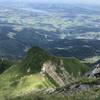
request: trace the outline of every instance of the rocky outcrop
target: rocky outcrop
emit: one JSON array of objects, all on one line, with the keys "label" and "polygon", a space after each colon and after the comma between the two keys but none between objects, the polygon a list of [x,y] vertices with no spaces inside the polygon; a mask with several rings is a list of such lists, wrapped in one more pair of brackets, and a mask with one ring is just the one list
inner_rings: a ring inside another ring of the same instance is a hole
[{"label": "rocky outcrop", "polygon": [[100,77],[100,64],[96,65],[96,67],[90,72],[86,73],[86,77],[87,76],[90,78],[96,78]]},{"label": "rocky outcrop", "polygon": [[43,64],[41,71],[41,72],[44,76],[46,73],[58,84],[60,85],[58,86],[64,86],[69,82],[67,81],[72,80],[71,74],[70,76],[69,74],[66,70],[65,68],[62,60],[60,60],[60,64],[57,64],[57,62],[48,61]]},{"label": "rocky outcrop", "polygon": [[93,84],[87,84],[83,83],[79,84],[81,83],[75,83],[77,84],[73,84],[69,86],[66,86],[62,88],[54,89],[56,90],[52,93],[61,94],[69,95],[67,94],[72,93],[83,91],[85,91],[93,88],[97,88],[100,89],[100,84],[95,84],[97,83]]},{"label": "rocky outcrop", "polygon": [[78,82],[76,83],[72,83],[68,85],[58,88],[54,88],[46,89],[38,91],[39,92],[45,94],[59,94],[68,95],[73,93],[77,93],[78,91],[78,93],[82,91],[86,91],[90,90],[94,88],[96,89],[100,89],[100,79],[96,80],[98,81],[86,82],[87,83],[83,82],[85,83]]}]

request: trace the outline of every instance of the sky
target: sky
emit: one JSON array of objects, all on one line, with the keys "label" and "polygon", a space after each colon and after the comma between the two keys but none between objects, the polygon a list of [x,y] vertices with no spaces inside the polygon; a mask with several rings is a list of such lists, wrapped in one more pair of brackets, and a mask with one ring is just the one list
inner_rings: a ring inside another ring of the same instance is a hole
[{"label": "sky", "polygon": [[83,4],[99,4],[100,6],[100,0],[0,0],[1,1],[12,1],[25,2],[33,2],[46,3],[71,3],[78,4],[76,3]]}]

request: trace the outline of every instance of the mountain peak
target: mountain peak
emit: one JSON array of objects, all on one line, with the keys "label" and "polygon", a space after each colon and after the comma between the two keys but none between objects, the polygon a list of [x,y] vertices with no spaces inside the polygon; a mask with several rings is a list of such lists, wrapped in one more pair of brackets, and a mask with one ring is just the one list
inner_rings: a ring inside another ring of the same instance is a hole
[{"label": "mountain peak", "polygon": [[31,70],[30,73],[31,74],[32,73],[36,73],[41,71],[41,67],[45,61],[52,59],[54,59],[54,57],[52,56],[47,52],[41,48],[39,47],[34,46],[34,47],[31,48],[28,52],[26,56],[21,63],[22,70],[22,72],[24,67],[24,71],[28,69],[27,68]]}]

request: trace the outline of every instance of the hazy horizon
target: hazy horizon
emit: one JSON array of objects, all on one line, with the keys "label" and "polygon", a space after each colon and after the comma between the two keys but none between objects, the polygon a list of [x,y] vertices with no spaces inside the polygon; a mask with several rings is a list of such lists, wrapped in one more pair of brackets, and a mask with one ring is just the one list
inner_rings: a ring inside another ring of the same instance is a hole
[{"label": "hazy horizon", "polygon": [[0,0],[0,2],[6,2],[4,1],[9,2],[25,2],[29,3],[27,2],[38,3],[62,3],[75,4],[85,4],[96,5],[100,5],[100,0],[97,1],[93,0],[52,0],[54,1],[48,0],[13,0],[15,1],[11,0]]}]

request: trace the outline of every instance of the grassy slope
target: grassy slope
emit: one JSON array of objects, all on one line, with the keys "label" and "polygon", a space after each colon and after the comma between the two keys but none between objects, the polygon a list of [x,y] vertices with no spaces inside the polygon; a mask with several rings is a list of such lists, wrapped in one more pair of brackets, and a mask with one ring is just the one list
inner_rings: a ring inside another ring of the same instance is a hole
[{"label": "grassy slope", "polygon": [[[61,59],[65,62],[64,63],[66,69],[70,74],[73,73],[73,75],[77,77],[79,74],[79,72],[82,72],[82,74],[88,70],[87,66],[86,66],[78,61],[77,59],[73,58],[59,58],[53,56],[49,54],[43,50],[37,47],[32,47],[34,48],[30,49],[27,55],[23,61],[15,65],[14,65],[7,70],[1,75],[0,76],[0,98],[2,98],[1,100],[5,97],[16,96],[23,94],[29,93],[30,92],[34,90],[51,87],[56,87],[56,84],[47,77],[45,75],[45,77],[40,74],[41,68],[41,67],[45,61],[51,60],[51,61],[55,62],[59,62],[60,59]],[[30,72],[27,72],[28,69],[30,69]]]},{"label": "grassy slope", "polygon": [[48,95],[44,94],[31,94],[25,95],[21,97],[11,98],[13,99],[7,99],[10,100],[100,100],[100,89],[90,89],[86,91],[84,91],[76,92],[72,94],[68,95],[64,96],[66,95],[59,95],[61,94],[57,95],[56,93],[56,95],[46,94]]},{"label": "grassy slope", "polygon": [[[70,92],[70,93],[66,95],[60,94],[54,94],[56,93],[50,94],[43,94],[39,93],[35,94],[37,93],[32,93],[22,96],[17,97],[10,99],[7,100],[100,100],[100,88],[92,87],[89,89],[81,91],[83,90],[79,91],[73,92]],[[82,78],[76,82],[69,84],[69,85],[77,83],[78,84],[79,83],[80,85],[80,82],[84,84],[84,83],[87,84],[91,84],[89,85],[94,84],[100,83],[100,78],[96,79]]]},{"label": "grassy slope", "polygon": [[74,77],[78,77],[80,75],[84,75],[86,71],[87,72],[89,69],[85,64],[81,63],[78,59],[74,58],[65,58],[63,59],[65,66],[66,69],[71,75],[72,73]]}]

